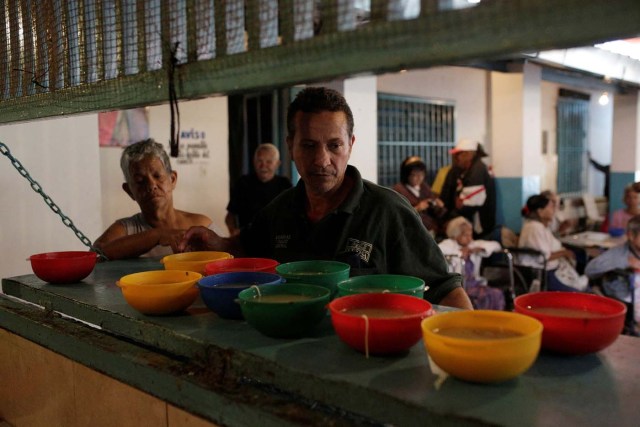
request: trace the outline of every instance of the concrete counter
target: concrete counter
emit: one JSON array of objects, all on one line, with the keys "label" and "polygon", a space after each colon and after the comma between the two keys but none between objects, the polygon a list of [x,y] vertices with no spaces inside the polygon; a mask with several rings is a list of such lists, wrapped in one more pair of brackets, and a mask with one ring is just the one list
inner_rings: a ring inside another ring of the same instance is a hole
[{"label": "concrete counter", "polygon": [[[314,336],[295,340],[273,339],[260,334],[244,322],[221,319],[207,309],[199,298],[184,314],[168,316],[144,316],[128,306],[115,282],[124,275],[133,272],[163,268],[156,260],[130,260],[98,264],[91,275],[80,284],[50,285],[31,275],[2,279],[3,289],[7,295],[21,300],[0,298],[0,328],[29,340],[212,422],[227,425],[254,425],[257,419],[263,425],[302,424],[365,425],[425,425],[430,423],[464,425],[591,425],[596,424],[635,425],[640,416],[640,407],[636,401],[640,391],[640,339],[622,336],[609,348],[597,354],[577,357],[541,353],[533,367],[519,378],[501,384],[487,385],[473,384],[448,378],[438,390],[421,341],[404,355],[366,358],[341,342],[335,334],[327,316]],[[57,316],[57,312],[91,323],[98,328]],[[43,308],[28,305],[24,301],[37,304]]]}]

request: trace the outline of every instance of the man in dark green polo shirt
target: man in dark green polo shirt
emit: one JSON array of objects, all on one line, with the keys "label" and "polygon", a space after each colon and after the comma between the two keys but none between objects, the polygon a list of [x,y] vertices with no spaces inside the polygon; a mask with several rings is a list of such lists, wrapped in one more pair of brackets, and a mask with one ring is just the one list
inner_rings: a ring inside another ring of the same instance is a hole
[{"label": "man in dark green polo shirt", "polygon": [[289,107],[287,118],[288,135],[287,144],[301,178],[297,186],[282,193],[255,216],[253,222],[237,236],[223,238],[202,226],[189,229],[177,250],[224,250],[239,256],[256,256],[273,258],[281,262],[317,259],[333,259],[349,263],[352,268],[352,275],[381,273],[410,275],[422,278],[429,288],[424,297],[432,303],[471,309],[470,300],[461,286],[461,276],[447,272],[447,266],[442,253],[410,204],[397,193],[362,179],[357,169],[347,165],[355,139],[353,132],[353,115],[343,96],[332,89],[311,87],[300,92]]}]

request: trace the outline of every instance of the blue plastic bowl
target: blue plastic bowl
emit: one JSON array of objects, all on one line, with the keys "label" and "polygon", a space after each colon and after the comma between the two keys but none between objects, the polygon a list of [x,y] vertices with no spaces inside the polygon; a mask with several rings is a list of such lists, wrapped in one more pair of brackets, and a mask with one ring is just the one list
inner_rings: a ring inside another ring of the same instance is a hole
[{"label": "blue plastic bowl", "polygon": [[222,318],[231,319],[244,319],[239,305],[237,301],[239,292],[252,286],[278,284],[283,283],[284,279],[279,275],[270,273],[258,272],[231,272],[216,274],[205,277],[198,281],[197,285],[200,291],[201,296],[206,306]]},{"label": "blue plastic bowl", "polygon": [[610,228],[609,231],[610,236],[615,237],[619,237],[625,234],[625,229],[623,228]]}]

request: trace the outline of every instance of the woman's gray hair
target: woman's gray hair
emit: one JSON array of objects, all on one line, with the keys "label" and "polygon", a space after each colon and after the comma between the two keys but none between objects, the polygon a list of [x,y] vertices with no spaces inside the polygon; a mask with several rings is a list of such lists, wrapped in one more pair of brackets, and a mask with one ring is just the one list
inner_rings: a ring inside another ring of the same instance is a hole
[{"label": "woman's gray hair", "polygon": [[120,165],[127,183],[130,183],[130,165],[150,156],[158,158],[162,163],[166,171],[170,174],[172,171],[171,165],[169,157],[164,148],[163,145],[150,138],[130,145],[125,148],[121,156]]},{"label": "woman's gray hair", "polygon": [[455,239],[461,234],[463,226],[467,226],[472,229],[472,223],[464,217],[462,215],[451,220],[447,225],[446,229],[446,233],[447,237],[451,239]]}]

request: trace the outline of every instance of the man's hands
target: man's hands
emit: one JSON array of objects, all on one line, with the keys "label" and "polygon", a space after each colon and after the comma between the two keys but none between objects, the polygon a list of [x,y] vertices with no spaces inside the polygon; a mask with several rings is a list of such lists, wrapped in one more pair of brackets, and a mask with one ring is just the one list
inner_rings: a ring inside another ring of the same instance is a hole
[{"label": "man's hands", "polygon": [[205,251],[206,250],[218,250],[223,243],[223,238],[221,237],[211,230],[202,226],[194,226],[185,232],[177,246],[177,252]]}]

